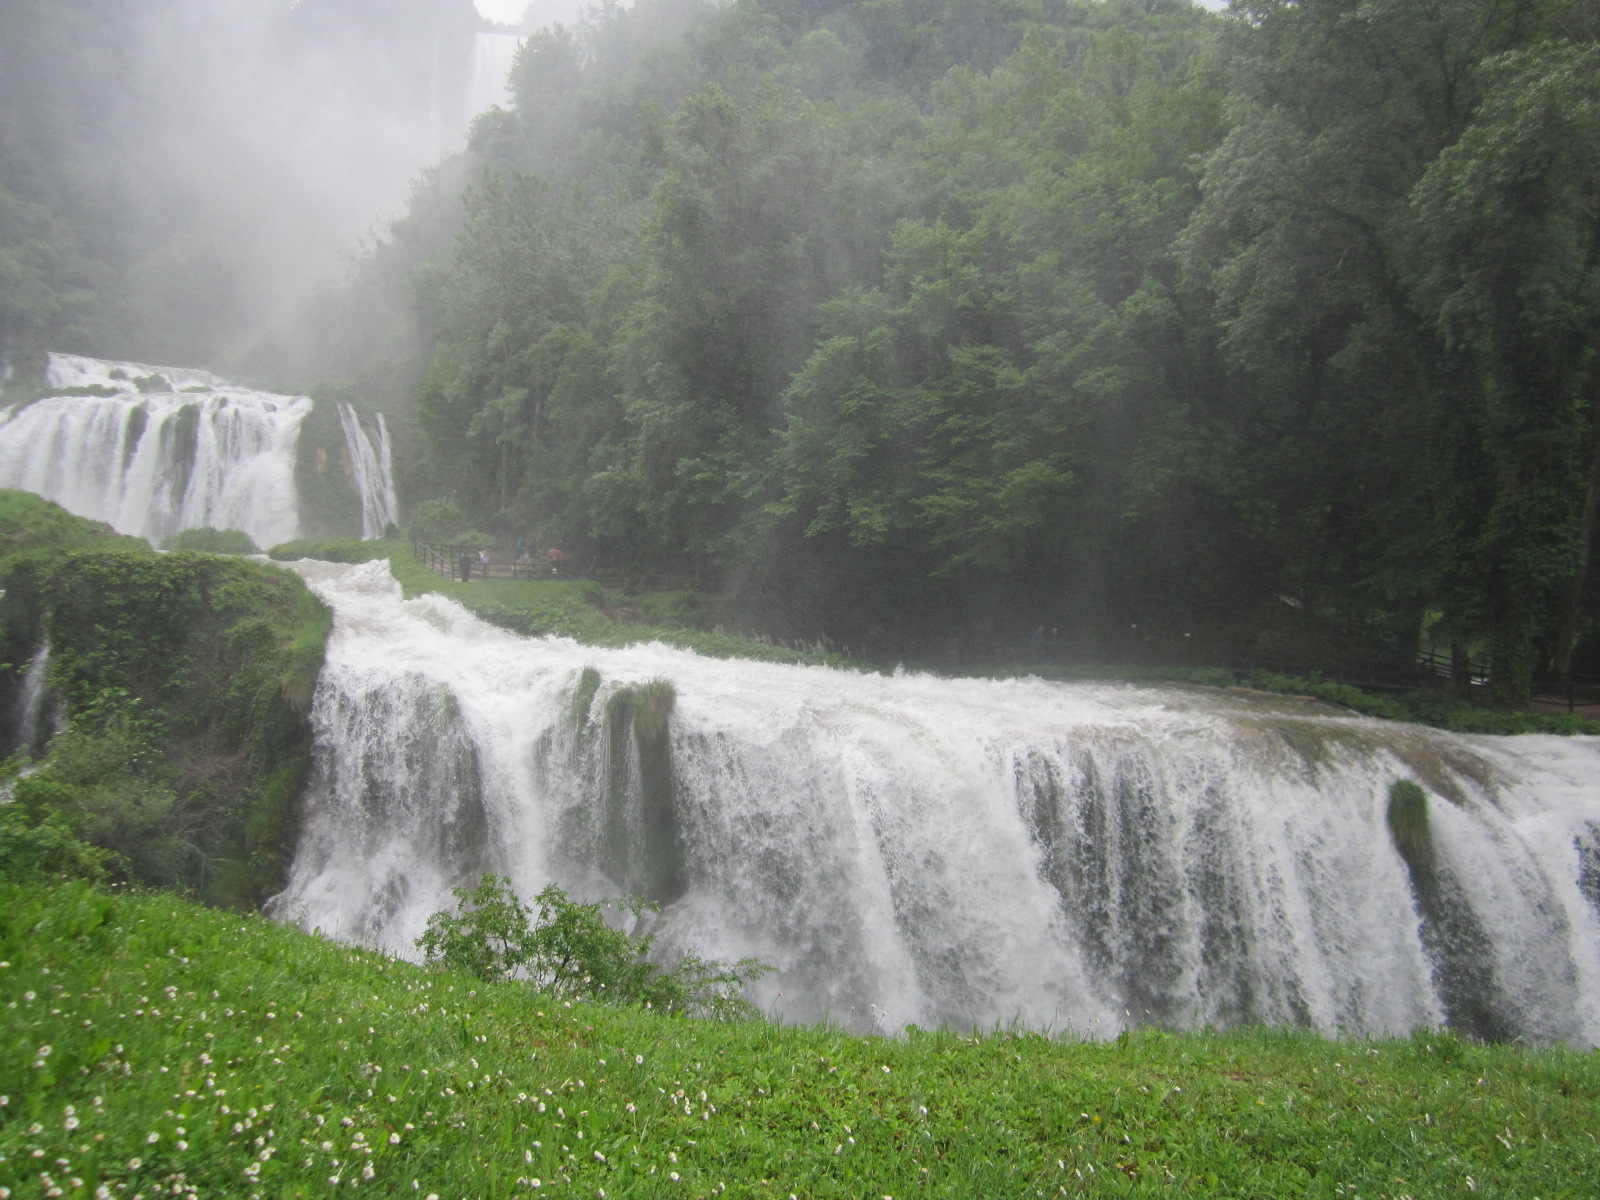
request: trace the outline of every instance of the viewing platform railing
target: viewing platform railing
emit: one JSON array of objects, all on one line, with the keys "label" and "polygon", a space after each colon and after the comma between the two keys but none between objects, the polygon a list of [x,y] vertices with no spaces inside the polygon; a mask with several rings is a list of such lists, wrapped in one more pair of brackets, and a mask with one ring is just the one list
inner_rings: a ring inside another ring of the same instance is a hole
[{"label": "viewing platform railing", "polygon": [[464,554],[471,557],[468,580],[595,579],[608,588],[657,590],[664,591],[694,587],[694,577],[686,573],[676,574],[654,571],[598,567],[593,560],[582,566],[570,555],[553,564],[549,561],[548,551],[529,551],[522,560],[510,559],[491,550],[488,564],[481,562],[480,547],[418,542],[413,542],[413,550],[419,560],[443,579],[462,581],[461,560]]},{"label": "viewing platform railing", "polygon": [[[532,552],[520,560],[508,560],[490,550],[488,562],[483,561],[478,547],[413,542],[413,549],[418,559],[443,578],[454,581],[495,579],[503,580],[560,579],[578,578],[581,574],[576,568],[562,561],[552,562],[543,556],[535,557]],[[467,566],[469,574],[463,575],[463,565]]]}]

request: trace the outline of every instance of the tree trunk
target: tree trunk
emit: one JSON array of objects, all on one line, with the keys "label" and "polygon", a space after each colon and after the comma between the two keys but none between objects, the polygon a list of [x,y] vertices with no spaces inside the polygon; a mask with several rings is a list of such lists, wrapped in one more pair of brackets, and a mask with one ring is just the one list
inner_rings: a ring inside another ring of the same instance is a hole
[{"label": "tree trunk", "polygon": [[1463,700],[1471,700],[1472,678],[1470,656],[1463,644],[1453,640],[1450,644],[1452,691],[1457,698]]},{"label": "tree trunk", "polygon": [[1591,553],[1597,510],[1600,505],[1600,353],[1591,362],[1588,379],[1588,390],[1590,397],[1590,452],[1585,491],[1578,528],[1577,562],[1564,597],[1556,647],[1556,673],[1564,690],[1571,690],[1571,663],[1577,637],[1580,605]]}]

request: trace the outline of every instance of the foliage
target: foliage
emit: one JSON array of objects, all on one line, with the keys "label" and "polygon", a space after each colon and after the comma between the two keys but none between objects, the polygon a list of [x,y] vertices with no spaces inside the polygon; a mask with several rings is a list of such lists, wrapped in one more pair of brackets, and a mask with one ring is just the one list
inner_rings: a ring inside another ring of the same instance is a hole
[{"label": "foliage", "polygon": [[1420,723],[1456,732],[1507,735],[1545,733],[1572,736],[1600,736],[1600,722],[1571,713],[1549,713],[1533,711],[1505,711],[1479,707],[1435,692],[1422,690],[1399,695],[1368,693],[1348,684],[1284,675],[1259,669],[1240,679],[1231,671],[1216,669],[1169,672],[1169,677],[1207,686],[1232,686],[1236,681],[1255,689],[1282,694],[1313,697],[1371,717]]},{"label": "foliage", "polygon": [[[1353,648],[1380,647],[1375,678],[1407,679],[1425,614],[1437,611],[1439,644],[1492,650],[1493,703],[1509,710],[1600,654],[1600,573],[1589,569],[1600,522],[1600,218],[1593,159],[1600,81],[1594,6],[1576,1],[1248,0],[1221,16],[1178,1],[642,1],[528,38],[512,74],[513,107],[477,123],[467,150],[420,181],[409,214],[360,262],[350,285],[312,304],[282,369],[324,380],[318,398],[398,402],[397,447],[425,540],[524,536],[606,566],[691,576],[728,624],[808,645],[847,644],[882,660],[989,662],[1017,631],[1047,624],[1088,655],[1127,655],[1157,626],[1250,647],[1286,602]],[[22,146],[80,127],[95,134],[56,170],[7,148],[1,336],[28,343],[94,315],[95,265],[133,269],[95,237],[79,199],[104,193],[84,172],[148,113],[136,106],[103,127],[88,119],[107,85],[82,67],[130,42],[123,13],[96,26],[59,0],[31,0],[6,55],[30,121]],[[301,465],[330,491],[342,484],[329,402],[310,418]],[[359,42],[357,18],[317,2],[277,14],[287,45],[324,23]],[[575,630],[554,607],[479,598],[496,620],[527,631]],[[170,234],[151,269],[223,249]],[[79,89],[40,74],[26,47],[50,49]],[[378,41],[416,33],[403,19]]]},{"label": "foliage", "polygon": [[113,895],[77,884],[26,888],[0,878],[0,1080],[0,1151],[19,1196],[81,1178],[116,1194],[184,1183],[205,1195],[323,1193],[334,1175],[376,1195],[456,1195],[550,1189],[610,1197],[687,1196],[895,1196],[924,1187],[933,1195],[996,1196],[1100,1190],[1136,1196],[1237,1197],[1242,1179],[1262,1195],[1463,1193],[1539,1196],[1589,1195],[1600,1164],[1588,1133],[1600,1122],[1600,1056],[1571,1049],[1478,1044],[1439,1029],[1391,1040],[1326,1039],[1306,1030],[1137,1031],[1109,1043],[1081,1043],[1013,1029],[913,1031],[895,1039],[761,1022],[683,1022],[635,1007],[542,1001],[524,985],[422,967],[250,916],[199,909],[169,895]]},{"label": "foliage", "polygon": [[414,541],[437,544],[449,543],[469,528],[468,519],[457,505],[447,500],[433,499],[419,504],[413,513],[408,531],[409,537]]},{"label": "foliage", "polygon": [[148,548],[144,540],[116,533],[109,525],[85,519],[69,513],[59,505],[30,493],[0,489],[0,561],[31,550],[113,545]]},{"label": "foliage", "polygon": [[[733,965],[688,957],[670,971],[647,961],[654,937],[633,935],[606,924],[603,904],[573,901],[560,886],[549,884],[535,899],[537,915],[512,892],[508,879],[486,874],[475,889],[453,888],[459,906],[456,913],[435,912],[416,944],[428,961],[486,980],[520,978],[554,998],[640,1005],[667,1013],[730,1020],[755,1018],[759,1013],[741,993],[744,986],[772,969],[750,958]],[[615,901],[619,913],[638,922],[646,908],[642,900]]]},{"label": "foliage", "polygon": [[295,575],[239,559],[181,550],[157,556],[138,539],[122,538],[36,498],[0,494],[0,537],[22,552],[0,560],[0,626],[13,667],[0,675],[5,701],[14,704],[28,660],[46,638],[50,646],[50,688],[63,704],[68,723],[30,773],[13,784],[13,795],[40,826],[62,827],[101,850],[104,869],[122,881],[189,888],[216,902],[254,905],[279,888],[297,835],[298,801],[310,764],[309,708],[332,616]]},{"label": "foliage", "polygon": [[162,548],[166,550],[187,550],[229,555],[255,555],[261,552],[247,533],[236,530],[221,530],[205,526],[180,531],[163,540]]},{"label": "foliage", "polygon": [[394,543],[388,540],[336,539],[298,539],[272,547],[268,552],[269,557],[278,561],[290,561],[308,559],[355,564],[385,558],[394,550]]},{"label": "foliage", "polygon": [[64,816],[50,807],[30,804],[14,796],[11,802],[0,802],[0,877],[14,883],[65,878],[98,881],[104,878],[108,852],[83,840]]},{"label": "foliage", "polygon": [[1397,780],[1390,786],[1386,819],[1397,848],[1408,864],[1418,865],[1431,862],[1431,846],[1428,824],[1428,798],[1420,785],[1410,780]]},{"label": "foliage", "polygon": [[[865,648],[877,658],[987,660],[1014,630],[1057,625],[1085,651],[1122,654],[1158,625],[1246,644],[1285,599],[1356,644],[1389,646],[1383,672],[1402,677],[1428,610],[1451,642],[1493,644],[1500,704],[1516,707],[1538,677],[1568,674],[1574,647],[1600,645],[1600,587],[1584,583],[1600,485],[1590,360],[1593,181],[1585,170],[1596,68],[1590,16],[1567,0],[1416,5],[1396,0],[1254,0],[1226,19],[1177,3],[799,5],[763,0],[722,8],[661,0],[530,39],[513,74],[517,111],[481,124],[458,170],[419,192],[412,229],[371,262],[364,288],[405,261],[431,361],[417,394],[418,478],[469,527],[528,535],[612,565],[692,574],[732,625]],[[468,179],[461,226],[438,219],[460,180]]]}]

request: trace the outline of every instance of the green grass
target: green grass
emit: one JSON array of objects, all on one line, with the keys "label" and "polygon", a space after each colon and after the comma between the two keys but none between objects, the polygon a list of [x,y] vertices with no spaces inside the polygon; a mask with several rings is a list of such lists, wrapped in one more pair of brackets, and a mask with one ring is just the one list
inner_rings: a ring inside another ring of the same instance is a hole
[{"label": "green grass", "polygon": [[[272,548],[271,556],[280,560],[307,557],[360,563],[385,556],[407,599],[424,593],[438,593],[459,602],[491,624],[528,636],[557,635],[595,646],[618,647],[656,641],[716,657],[819,665],[862,666],[838,655],[799,650],[690,625],[697,611],[687,592],[609,594],[597,581],[581,579],[473,580],[466,583],[446,579],[426,567],[407,546],[395,541],[298,541]],[[638,611],[648,623],[613,618],[607,611]]]},{"label": "green grass", "polygon": [[[1309,696],[1373,717],[1424,724],[1457,732],[1503,735],[1546,733],[1562,735],[1600,735],[1600,722],[1574,714],[1500,710],[1481,707],[1434,692],[1421,690],[1401,695],[1373,695],[1346,684],[1256,670],[1242,680],[1244,686],[1272,693]],[[1240,681],[1231,670],[1214,668],[1169,672],[1168,678],[1210,686],[1233,686]]]},{"label": "green grass", "polygon": [[114,895],[84,886],[0,887],[8,918],[0,936],[0,1175],[15,1196],[62,1195],[308,1197],[343,1191],[447,1200],[548,1194],[594,1197],[1008,1197],[1074,1195],[1310,1197],[1592,1197],[1600,1187],[1600,1054],[1471,1045],[1437,1032],[1391,1042],[1333,1041],[1287,1030],[1185,1035],[1146,1031],[1107,1044],[1060,1043],[1035,1034],[918,1032],[892,1040],[813,1028],[687,1022],[637,1010],[554,1003],[517,983],[484,984],[332,943],[255,917],[195,908],[170,895]]},{"label": "green grass", "polygon": [[55,503],[29,493],[11,490],[0,490],[0,559],[33,550],[46,549],[72,549],[114,545],[148,549],[148,543],[141,539],[118,534],[109,525],[77,517]]},{"label": "green grass", "polygon": [[179,531],[163,540],[161,548],[168,551],[181,550],[191,550],[224,555],[256,555],[261,552],[250,537],[242,531],[231,529],[218,529],[208,526],[204,526]]}]

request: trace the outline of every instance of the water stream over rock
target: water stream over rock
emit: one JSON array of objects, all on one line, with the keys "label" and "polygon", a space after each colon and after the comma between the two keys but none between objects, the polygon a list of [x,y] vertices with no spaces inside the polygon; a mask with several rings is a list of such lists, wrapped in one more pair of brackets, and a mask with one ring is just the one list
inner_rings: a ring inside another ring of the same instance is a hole
[{"label": "water stream over rock", "polygon": [[[1102,1036],[1148,1022],[1188,1028],[1259,1020],[1378,1035],[1451,1020],[1470,1034],[1600,1044],[1600,746],[1595,739],[1471,737],[1355,717],[1308,702],[1195,689],[880,675],[707,658],[655,644],[615,650],[505,634],[437,595],[404,601],[382,562],[355,567],[306,562],[297,566],[337,613],[314,713],[319,745],[301,846],[275,914],[337,937],[406,952],[430,915],[485,869],[507,874],[525,897],[552,880],[589,899],[634,892],[662,903],[653,925],[661,952],[760,958],[777,967],[754,998],[776,1016],[882,1029],[1008,1024]],[[1394,780],[1415,779],[1428,793],[1431,874],[1421,879],[1397,850],[1384,814]]]},{"label": "water stream over rock", "polygon": [[[72,512],[156,543],[176,531],[204,526],[244,531],[263,549],[302,535],[295,468],[301,426],[313,407],[310,398],[275,394],[239,386],[202,371],[55,354],[49,360],[44,397],[0,411],[0,487],[29,491],[56,502]],[[364,536],[378,536],[397,516],[387,429],[380,414],[364,420],[347,405],[340,406],[351,507]]]}]

